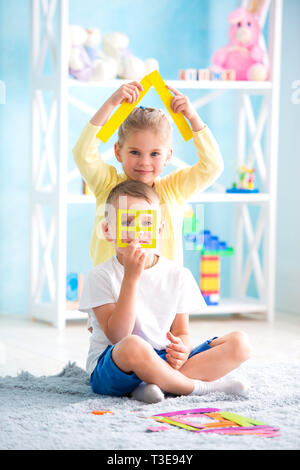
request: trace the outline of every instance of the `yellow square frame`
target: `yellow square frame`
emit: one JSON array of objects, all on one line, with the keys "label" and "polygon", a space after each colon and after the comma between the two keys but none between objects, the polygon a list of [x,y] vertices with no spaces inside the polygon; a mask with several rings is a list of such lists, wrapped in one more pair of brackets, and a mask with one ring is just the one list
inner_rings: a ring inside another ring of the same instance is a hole
[{"label": "yellow square frame", "polygon": [[120,126],[123,122],[149,90],[153,86],[157,92],[167,109],[183,137],[186,142],[193,137],[192,131],[182,113],[175,114],[171,109],[171,103],[173,96],[166,86],[165,83],[157,70],[155,70],[143,78],[140,83],[142,84],[144,90],[139,92],[139,98],[136,102],[132,104],[125,102],[123,102],[115,112],[100,130],[97,134],[97,137],[105,144],[108,140]]},{"label": "yellow square frame", "polygon": [[[135,238],[141,231],[145,232],[150,231],[155,234],[155,237],[152,237],[152,244],[141,244],[141,248],[156,248],[156,237],[157,221],[157,217],[156,210],[136,210],[118,209],[117,218],[117,247],[126,247],[129,243],[122,243],[122,231],[135,231]],[[141,214],[152,214],[152,227],[141,228],[139,225],[139,218]],[[128,227],[127,225],[125,226],[122,225],[122,214],[134,214],[134,226]]]}]

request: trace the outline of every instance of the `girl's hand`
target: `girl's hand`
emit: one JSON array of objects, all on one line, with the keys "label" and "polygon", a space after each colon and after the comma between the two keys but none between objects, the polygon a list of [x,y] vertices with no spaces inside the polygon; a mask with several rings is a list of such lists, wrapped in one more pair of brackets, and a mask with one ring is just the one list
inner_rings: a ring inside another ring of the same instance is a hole
[{"label": "girl's hand", "polygon": [[139,242],[136,240],[132,240],[127,246],[124,250],[123,255],[124,274],[124,278],[135,281],[139,279],[144,269],[146,257],[146,253],[145,250],[141,249]]},{"label": "girl's hand", "polygon": [[193,106],[188,98],[180,92],[172,87],[168,85],[165,86],[174,94],[171,104],[171,108],[174,113],[178,113],[182,112],[185,117],[189,120],[191,120],[196,114],[196,112]]},{"label": "girl's hand", "polygon": [[137,81],[132,81],[134,82],[127,83],[123,85],[113,93],[109,100],[112,105],[116,106],[120,104],[125,101],[129,103],[133,103],[137,101],[139,97],[139,90],[143,92],[143,88],[141,84]]},{"label": "girl's hand", "polygon": [[166,357],[170,365],[175,369],[180,369],[187,360],[189,355],[189,351],[187,347],[183,342],[181,338],[174,336],[170,331],[166,334],[168,338],[171,342],[166,349],[167,353]]}]

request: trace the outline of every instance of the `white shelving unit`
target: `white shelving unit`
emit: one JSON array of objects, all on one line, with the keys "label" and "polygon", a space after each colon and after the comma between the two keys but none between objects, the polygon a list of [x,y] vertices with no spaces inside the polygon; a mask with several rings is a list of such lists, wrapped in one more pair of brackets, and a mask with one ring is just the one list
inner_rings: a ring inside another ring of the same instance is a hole
[{"label": "white shelving unit", "polygon": [[[93,196],[68,194],[68,182],[79,175],[77,170],[68,171],[68,105],[74,105],[90,117],[96,111],[73,96],[71,91],[77,88],[116,88],[123,84],[122,80],[83,83],[69,78],[67,65],[69,10],[69,0],[32,0],[32,40],[31,91],[32,115],[32,168],[30,272],[29,314],[33,318],[48,322],[59,328],[64,328],[66,320],[83,318],[81,312],[66,310],[66,239],[67,209],[70,204],[96,204]],[[200,194],[190,202],[233,204],[235,215],[235,240],[231,240],[236,252],[233,258],[231,298],[224,300],[217,306],[211,306],[198,314],[259,314],[272,321],[274,313],[276,209],[279,101],[282,0],[266,0],[265,8],[261,16],[262,27],[269,11],[269,52],[270,81],[262,82],[214,81],[166,81],[176,89],[206,91],[205,95],[193,103],[196,108],[200,108],[230,90],[237,94],[239,103],[236,138],[237,164],[255,164],[261,183],[261,192],[256,194],[232,194],[209,191]],[[259,298],[248,298],[246,294],[252,272],[255,279]],[[261,107],[256,118],[251,100],[253,95],[262,97]],[[254,224],[249,211],[250,204],[258,207],[259,214]],[[180,168],[188,165],[176,158],[172,161]],[[266,132],[266,145],[262,145],[262,134]],[[259,247],[263,239],[263,257],[259,253]],[[107,160],[113,153],[109,151],[102,156]],[[46,67],[50,57],[51,71]],[[247,134],[251,140],[247,149]],[[244,237],[248,243],[245,250]]]}]

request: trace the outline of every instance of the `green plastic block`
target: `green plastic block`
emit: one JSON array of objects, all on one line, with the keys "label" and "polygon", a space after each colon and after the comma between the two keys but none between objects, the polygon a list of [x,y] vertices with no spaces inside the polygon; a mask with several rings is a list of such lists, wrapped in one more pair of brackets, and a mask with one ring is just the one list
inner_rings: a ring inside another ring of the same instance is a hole
[{"label": "green plastic block", "polygon": [[208,250],[202,249],[201,252],[202,255],[211,256],[232,256],[234,253],[234,249],[232,248],[228,248],[225,250]]}]

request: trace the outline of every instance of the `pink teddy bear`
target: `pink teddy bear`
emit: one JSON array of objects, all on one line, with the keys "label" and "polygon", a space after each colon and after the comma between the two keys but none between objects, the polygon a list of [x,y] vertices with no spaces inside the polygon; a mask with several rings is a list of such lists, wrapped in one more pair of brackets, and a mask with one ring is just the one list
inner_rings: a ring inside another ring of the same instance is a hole
[{"label": "pink teddy bear", "polygon": [[213,66],[223,70],[234,70],[236,73],[236,80],[267,80],[267,69],[264,64],[265,54],[264,50],[259,45],[259,40],[261,29],[256,15],[244,8],[239,8],[230,14],[228,21],[231,25],[229,32],[229,44],[226,46],[216,51],[212,57]]}]

